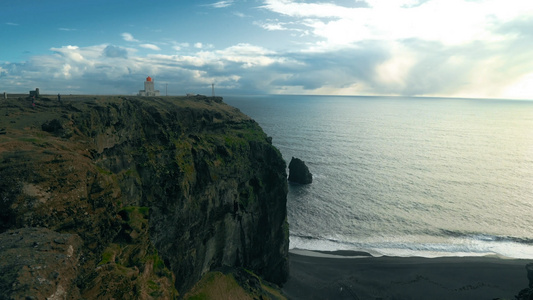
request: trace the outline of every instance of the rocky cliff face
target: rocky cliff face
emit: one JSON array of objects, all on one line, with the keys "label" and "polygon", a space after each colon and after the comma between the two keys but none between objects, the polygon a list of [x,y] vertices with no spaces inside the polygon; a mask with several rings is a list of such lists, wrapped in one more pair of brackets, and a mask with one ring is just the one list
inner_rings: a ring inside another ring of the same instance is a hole
[{"label": "rocky cliff face", "polygon": [[[66,284],[59,279],[50,282],[48,290],[69,287],[65,295],[88,297],[172,298],[187,291],[207,272],[225,266],[243,267],[274,283],[284,283],[288,273],[288,226],[286,220],[286,179],[285,164],[279,153],[254,121],[216,98],[174,98],[96,97],[89,99],[63,99],[63,103],[42,99],[34,110],[22,100],[10,103],[6,110],[9,114],[0,124],[8,133],[0,137],[0,234],[0,239],[9,238],[14,229],[43,227],[55,234],[69,234],[82,245],[75,256],[79,266],[73,272],[77,275]],[[12,283],[0,284],[0,294],[16,296]],[[0,255],[8,253],[6,247],[0,247]]]}]

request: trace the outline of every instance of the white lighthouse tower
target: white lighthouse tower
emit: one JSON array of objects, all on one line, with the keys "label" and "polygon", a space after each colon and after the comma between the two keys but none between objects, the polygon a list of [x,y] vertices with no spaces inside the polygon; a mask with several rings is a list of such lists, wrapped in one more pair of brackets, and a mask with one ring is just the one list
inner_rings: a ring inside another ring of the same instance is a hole
[{"label": "white lighthouse tower", "polygon": [[140,96],[160,96],[160,92],[159,90],[155,90],[155,86],[154,82],[150,76],[149,75],[146,79],[146,80],[144,83],[144,90],[140,90],[138,94]]}]

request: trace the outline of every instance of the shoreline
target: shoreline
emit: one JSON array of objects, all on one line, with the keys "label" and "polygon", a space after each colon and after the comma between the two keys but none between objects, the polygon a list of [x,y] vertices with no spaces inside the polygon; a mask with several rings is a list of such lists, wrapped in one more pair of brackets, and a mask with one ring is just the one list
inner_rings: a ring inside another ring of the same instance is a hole
[{"label": "shoreline", "polygon": [[289,253],[305,256],[317,257],[340,258],[357,258],[376,257],[368,252],[363,251],[349,250],[336,250],[332,251],[320,250],[293,249],[292,249],[290,248]]},{"label": "shoreline", "polygon": [[290,299],[484,299],[512,299],[523,289],[527,288],[529,283],[525,266],[533,260],[504,258],[492,256],[426,258],[422,257],[392,257],[386,256],[374,257],[369,253],[357,251],[314,251],[298,249],[290,249],[289,254],[290,274],[287,282],[282,289],[285,295]]},{"label": "shoreline", "polygon": [[306,256],[317,257],[342,258],[378,258],[382,257],[399,258],[419,258],[428,259],[451,258],[492,258],[504,260],[516,260],[529,261],[533,262],[533,259],[517,258],[509,257],[497,254],[489,253],[478,255],[452,255],[430,256],[415,255],[411,256],[405,256],[387,255],[381,254],[377,252],[373,253],[368,251],[360,250],[312,250],[296,248],[292,248],[294,249],[289,249],[289,253]]}]

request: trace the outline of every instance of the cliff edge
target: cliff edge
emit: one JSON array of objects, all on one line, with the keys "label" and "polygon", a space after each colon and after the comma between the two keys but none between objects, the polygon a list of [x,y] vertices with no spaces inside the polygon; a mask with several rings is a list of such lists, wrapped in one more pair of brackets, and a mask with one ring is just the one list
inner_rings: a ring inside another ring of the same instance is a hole
[{"label": "cliff edge", "polygon": [[0,292],[8,299],[24,296],[58,299],[91,298],[176,298],[184,295],[205,275],[217,270],[226,274],[232,270],[248,270],[273,283],[282,284],[288,277],[288,226],[286,218],[286,164],[255,121],[222,102],[220,98],[80,96],[62,96],[62,102],[43,98],[38,100],[34,108],[27,99],[6,100],[2,104],[0,147]]}]

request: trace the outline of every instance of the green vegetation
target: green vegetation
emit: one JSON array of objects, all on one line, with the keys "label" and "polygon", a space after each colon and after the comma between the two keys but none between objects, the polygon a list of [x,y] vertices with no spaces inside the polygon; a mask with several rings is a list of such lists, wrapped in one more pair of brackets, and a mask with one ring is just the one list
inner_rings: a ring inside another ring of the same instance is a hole
[{"label": "green vegetation", "polygon": [[256,197],[252,186],[247,186],[247,190],[246,192],[241,194],[240,200],[244,207],[247,208],[255,203]]},{"label": "green vegetation", "polygon": [[235,136],[225,135],[224,138],[225,144],[229,149],[233,150],[237,150],[241,148],[242,147],[247,147],[248,143],[246,140],[241,137]]},{"label": "green vegetation", "polygon": [[195,300],[223,299],[255,299],[250,295],[240,286],[232,275],[226,275],[220,272],[209,272],[201,279],[189,293],[185,295],[184,299]]},{"label": "green vegetation", "polygon": [[102,254],[102,258],[98,265],[99,266],[110,263],[114,263],[115,262],[115,258],[118,253],[120,253],[120,246],[112,243],[106,248]]},{"label": "green vegetation", "polygon": [[139,297],[141,291],[144,291],[152,297],[156,298],[172,296],[174,299],[178,294],[174,286],[174,280],[172,272],[168,269],[164,262],[151,242],[149,238],[148,229],[149,207],[131,206],[126,206],[118,213],[122,218],[122,228],[114,242],[109,244],[103,252],[98,266],[102,266],[101,272],[106,273],[105,278],[113,278],[113,282],[123,282],[123,288],[129,292],[134,292],[133,297]]},{"label": "green vegetation", "polygon": [[108,175],[113,175],[113,173],[112,172],[97,165],[96,166],[97,171],[101,174]]},{"label": "green vegetation", "polygon": [[174,160],[178,166],[180,170],[185,176],[187,182],[191,182],[194,178],[195,175],[194,160],[191,153],[192,146],[186,139],[174,140],[175,151],[175,155]]},{"label": "green vegetation", "polygon": [[237,269],[229,273],[225,273],[218,271],[213,271],[205,274],[199,282],[184,297],[184,299],[193,300],[224,299],[275,299],[282,300],[286,299],[278,289],[262,282],[260,278],[249,270]]}]

